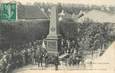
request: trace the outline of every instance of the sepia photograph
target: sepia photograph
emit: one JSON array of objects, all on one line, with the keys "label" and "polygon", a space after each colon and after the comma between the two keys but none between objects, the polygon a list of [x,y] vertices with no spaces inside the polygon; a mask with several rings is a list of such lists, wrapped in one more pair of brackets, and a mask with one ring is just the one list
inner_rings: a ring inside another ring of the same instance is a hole
[{"label": "sepia photograph", "polygon": [[0,73],[104,73],[114,73],[115,71],[115,16],[115,0],[0,0]]}]

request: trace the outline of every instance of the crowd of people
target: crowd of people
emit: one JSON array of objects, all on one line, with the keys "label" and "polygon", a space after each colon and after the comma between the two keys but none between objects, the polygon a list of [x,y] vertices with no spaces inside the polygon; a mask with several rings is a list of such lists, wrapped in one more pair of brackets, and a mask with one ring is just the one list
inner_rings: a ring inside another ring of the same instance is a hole
[{"label": "crowd of people", "polygon": [[0,50],[0,73],[11,73],[12,71],[13,70],[17,68],[22,67],[29,64],[36,64],[37,62],[38,66],[42,61],[43,63],[42,59],[43,55],[44,57],[46,53],[45,49],[42,48],[41,45],[31,46],[33,45],[28,45],[29,47],[24,48],[20,50],[21,49],[11,48],[5,51]]},{"label": "crowd of people", "polygon": [[[5,51],[0,50],[0,72],[3,73],[10,73],[15,69],[25,66],[29,64],[37,64],[39,68],[40,67],[47,67],[50,65],[48,64],[53,64],[55,65],[55,69],[58,70],[58,65],[60,64],[59,59],[59,55],[54,55],[56,56],[48,54],[47,49],[42,46],[42,44],[33,45],[31,44],[27,46],[30,46],[28,47],[24,48],[20,50],[18,49],[11,48]],[[72,65],[79,64],[80,60],[81,62],[82,56],[79,55],[79,57],[76,51],[75,47],[70,47],[70,41],[69,43],[68,41],[68,44],[64,46],[64,45],[65,44],[63,40],[61,44],[62,46],[61,55],[67,53],[69,54],[68,58],[64,59],[68,62],[65,62],[69,65]],[[71,43],[75,43],[73,42],[75,41],[71,42]],[[68,49],[69,47],[72,49]]]},{"label": "crowd of people", "polygon": [[28,45],[29,47],[24,48],[20,50],[21,49],[17,49],[11,48],[5,51],[0,50],[0,73],[10,73],[15,69],[25,66],[29,64],[36,64],[39,66],[37,67],[41,67],[45,66],[43,67],[48,67],[48,64],[54,64],[56,67],[56,71],[58,67],[56,66],[59,64],[58,61],[58,56],[48,55],[47,50],[46,52],[46,48],[43,48],[41,44],[36,44],[38,45]]},{"label": "crowd of people", "polygon": [[62,39],[61,46],[61,54],[68,54],[66,58],[65,57],[66,65],[72,66],[77,65],[81,64],[79,63],[82,62],[84,60],[83,55],[83,54],[78,48],[78,46],[75,40],[68,40]]}]

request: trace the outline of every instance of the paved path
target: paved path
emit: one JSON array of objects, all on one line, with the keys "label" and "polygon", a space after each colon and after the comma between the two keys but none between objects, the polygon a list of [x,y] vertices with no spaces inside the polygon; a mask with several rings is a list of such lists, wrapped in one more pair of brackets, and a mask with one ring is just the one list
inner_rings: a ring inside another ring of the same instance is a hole
[{"label": "paved path", "polygon": [[[54,71],[55,73],[56,69],[55,71],[55,66],[50,66],[46,68],[44,66],[43,68],[41,67],[37,68],[39,67],[36,65],[27,65],[29,66],[25,66],[22,68],[17,69],[12,72],[15,73],[28,73],[29,70],[30,72],[29,73],[32,71],[34,71],[32,73],[34,72],[37,73],[40,71]],[[73,66],[61,66],[61,64],[58,68],[60,69],[57,71],[63,71],[68,70],[69,71],[74,70],[85,69],[83,67]]]},{"label": "paved path", "polygon": [[17,69],[12,72],[15,73],[48,73],[46,72],[50,73],[48,72],[53,73],[58,73],[56,72],[61,73],[65,72],[63,73],[71,72],[77,72],[77,73],[82,71],[82,72],[86,71],[85,72],[89,71],[88,72],[90,71],[94,73],[96,72],[94,71],[102,71],[102,73],[103,73],[103,71],[107,72],[108,70],[104,68],[99,68],[101,69],[95,68],[93,68],[92,65],[87,65],[87,68],[86,66],[82,66],[82,65],[78,67],[79,66],[61,66],[60,64],[59,69],[60,70],[56,71],[54,66],[50,66],[46,68],[45,67],[43,68],[39,67],[39,69],[37,65],[27,65],[29,66],[25,66],[22,68]]}]

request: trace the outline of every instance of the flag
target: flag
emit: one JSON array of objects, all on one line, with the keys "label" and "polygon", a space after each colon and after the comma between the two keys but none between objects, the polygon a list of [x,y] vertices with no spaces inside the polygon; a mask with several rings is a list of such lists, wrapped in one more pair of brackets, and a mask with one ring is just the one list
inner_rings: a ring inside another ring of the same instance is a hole
[{"label": "flag", "polygon": [[46,46],[44,41],[43,39],[42,46],[42,47],[46,49]]}]

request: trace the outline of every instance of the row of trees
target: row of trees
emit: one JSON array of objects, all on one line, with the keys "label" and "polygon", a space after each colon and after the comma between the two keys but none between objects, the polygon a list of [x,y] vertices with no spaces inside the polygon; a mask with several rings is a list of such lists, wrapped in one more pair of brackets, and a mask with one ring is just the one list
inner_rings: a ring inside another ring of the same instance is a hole
[{"label": "row of trees", "polygon": [[1,37],[0,42],[0,48],[6,49],[10,47],[16,48],[20,47],[24,44],[37,40],[39,40],[45,38],[48,33],[48,25],[49,27],[48,23],[50,22],[46,21],[42,20],[44,21],[26,21],[28,22],[24,21],[14,22],[10,22],[0,23],[0,36],[1,34],[0,39]]},{"label": "row of trees", "polygon": [[[108,23],[95,23],[91,22],[77,23],[73,21],[67,21],[69,20],[65,21],[67,20],[60,22],[60,33],[61,33],[63,38],[67,40],[75,40],[76,44],[76,46],[80,49],[84,49],[88,50],[102,48],[102,45],[106,45],[104,46],[106,47],[108,43],[113,41],[114,40],[113,36],[110,35],[110,32],[113,32],[112,27],[109,26],[112,24]],[[24,21],[14,22],[10,22],[0,23],[0,48],[3,49],[1,48],[6,48],[6,49],[10,47],[19,47],[26,43],[38,40],[41,40],[47,37],[48,32],[49,28],[49,21],[47,20],[43,21],[45,20],[37,21],[37,20],[35,21]]]},{"label": "row of trees", "polygon": [[[86,51],[90,51],[100,49],[104,49],[102,48],[106,49],[110,44],[110,42],[111,44],[113,40],[114,42],[115,36],[110,34],[112,31],[113,33],[111,34],[114,34],[114,29],[112,27],[114,26],[110,23],[96,23],[88,21],[86,21],[82,23],[69,22],[65,21],[67,22],[63,22],[63,25],[61,25],[61,31],[64,38],[70,40],[75,40],[76,42],[76,46],[78,50],[82,50],[82,52],[88,50]],[[68,28],[70,29],[67,29]]]}]

